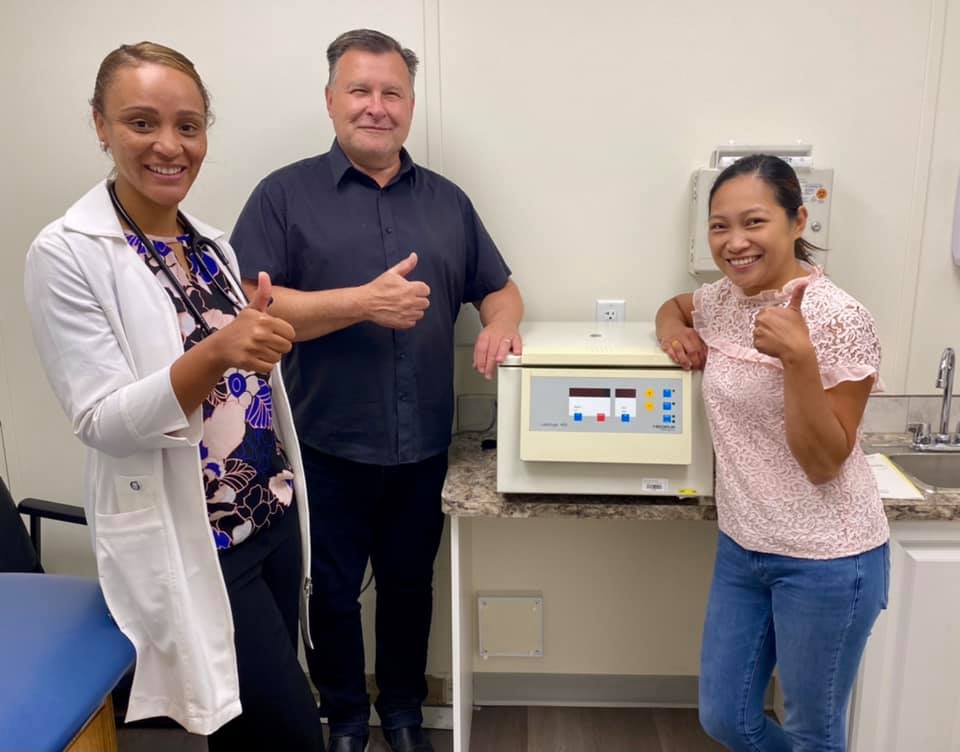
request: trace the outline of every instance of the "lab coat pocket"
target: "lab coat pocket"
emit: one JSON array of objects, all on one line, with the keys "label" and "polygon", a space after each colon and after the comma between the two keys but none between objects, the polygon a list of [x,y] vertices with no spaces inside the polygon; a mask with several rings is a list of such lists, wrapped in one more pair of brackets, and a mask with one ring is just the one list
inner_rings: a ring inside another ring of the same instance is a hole
[{"label": "lab coat pocket", "polygon": [[168,536],[159,511],[156,506],[132,511],[96,515],[96,541],[98,568],[102,587],[111,612],[119,627],[129,634],[139,649],[143,638],[157,646],[169,641],[174,626],[173,589]]},{"label": "lab coat pocket", "polygon": [[154,479],[151,475],[117,475],[114,479],[114,486],[118,512],[125,513],[148,509],[155,506],[157,497],[156,486]]}]

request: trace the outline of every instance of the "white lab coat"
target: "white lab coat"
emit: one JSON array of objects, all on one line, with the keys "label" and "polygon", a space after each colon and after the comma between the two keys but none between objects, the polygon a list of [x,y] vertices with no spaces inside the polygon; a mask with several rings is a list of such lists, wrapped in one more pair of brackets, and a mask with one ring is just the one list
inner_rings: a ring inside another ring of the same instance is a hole
[{"label": "white lab coat", "polygon": [[[177,315],[169,296],[140,257],[128,246],[103,181],[36,237],[26,259],[25,290],[35,341],[49,380],[78,437],[88,447],[84,492],[87,521],[91,525],[101,586],[114,619],[136,648],[137,662],[126,721],[168,715],[193,733],[209,734],[241,712],[231,611],[206,511],[198,446],[202,433],[202,410],[185,416],[175,396],[170,379],[170,365],[184,352]],[[304,563],[301,586],[301,629],[309,645],[308,613],[310,548],[307,497],[302,462],[289,404],[277,365],[272,375],[274,424],[293,467]],[[235,255],[221,232],[189,216],[197,231],[218,242],[238,278]]]}]

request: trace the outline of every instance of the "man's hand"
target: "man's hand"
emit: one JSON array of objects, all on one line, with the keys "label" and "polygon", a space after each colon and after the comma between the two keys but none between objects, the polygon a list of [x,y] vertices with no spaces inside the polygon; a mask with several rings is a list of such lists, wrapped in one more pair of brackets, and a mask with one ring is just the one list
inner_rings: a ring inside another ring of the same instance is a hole
[{"label": "man's hand", "polygon": [[381,326],[394,329],[411,329],[423,316],[430,304],[429,300],[430,288],[423,282],[406,280],[417,264],[417,255],[413,251],[408,257],[385,272],[363,287],[365,318]]},{"label": "man's hand", "polygon": [[481,330],[475,345],[473,357],[473,368],[488,380],[492,379],[497,366],[505,360],[508,354],[520,355],[522,351],[522,342],[516,325],[503,324],[493,321]]}]

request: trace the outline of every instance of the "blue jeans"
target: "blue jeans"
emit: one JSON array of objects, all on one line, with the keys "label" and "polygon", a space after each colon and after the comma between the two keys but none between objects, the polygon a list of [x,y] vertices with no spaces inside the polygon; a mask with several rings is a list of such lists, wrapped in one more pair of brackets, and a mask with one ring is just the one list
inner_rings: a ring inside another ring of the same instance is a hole
[{"label": "blue jeans", "polygon": [[[703,638],[699,695],[700,722],[708,734],[734,752],[843,752],[846,748],[846,714],[851,691],[866,642],[876,618],[887,603],[889,575],[889,543],[855,556],[826,560],[812,560],[748,551],[720,532]],[[782,726],[764,714],[764,693],[776,664],[785,700],[786,719]]]}]

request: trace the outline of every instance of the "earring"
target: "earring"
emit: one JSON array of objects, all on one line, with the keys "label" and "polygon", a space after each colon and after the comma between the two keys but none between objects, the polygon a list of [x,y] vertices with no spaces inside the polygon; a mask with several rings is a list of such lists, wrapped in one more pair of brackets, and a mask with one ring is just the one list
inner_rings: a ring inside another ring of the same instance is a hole
[{"label": "earring", "polygon": [[100,149],[104,152],[108,152],[108,146],[106,142],[101,140],[100,142],[99,140],[99,145]]}]

